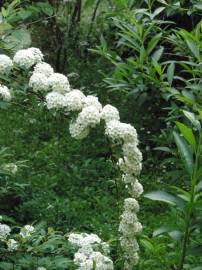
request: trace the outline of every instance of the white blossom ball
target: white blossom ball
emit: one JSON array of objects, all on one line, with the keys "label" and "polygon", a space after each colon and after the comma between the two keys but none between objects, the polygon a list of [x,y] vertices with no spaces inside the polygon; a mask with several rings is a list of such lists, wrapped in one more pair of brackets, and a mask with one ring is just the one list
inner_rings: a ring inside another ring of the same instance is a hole
[{"label": "white blossom ball", "polygon": [[28,69],[32,67],[33,65],[38,63],[42,61],[43,57],[43,55],[41,51],[39,49],[35,48],[31,48],[27,49],[19,50],[14,56],[13,60],[15,64],[22,68]]},{"label": "white blossom ball", "polygon": [[70,93],[65,94],[64,99],[64,105],[68,112],[69,111],[78,111],[82,110],[84,103],[85,95],[79,90],[76,89],[69,92]]},{"label": "white blossom ball", "polygon": [[34,92],[43,91],[43,92],[47,92],[49,89],[48,79],[47,79],[46,75],[42,74],[43,73],[38,73],[34,72],[30,78],[29,83],[29,87],[31,87],[32,88]]},{"label": "white blossom ball", "polygon": [[122,123],[116,120],[113,120],[108,122],[107,121],[106,126],[105,133],[112,141],[121,142],[138,144],[137,132],[136,131],[134,127],[129,124]]},{"label": "white blossom ball", "polygon": [[79,123],[82,123],[91,127],[95,127],[96,125],[100,123],[100,114],[98,109],[96,108],[98,107],[91,106],[87,106],[89,107],[84,107],[82,111],[80,112],[76,121]]},{"label": "white blossom ball", "polygon": [[69,131],[71,136],[76,139],[79,140],[81,140],[85,138],[89,135],[90,130],[88,126],[89,125],[85,125],[87,124],[80,122],[82,123],[80,123],[76,121],[72,121],[69,126]]},{"label": "white blossom ball", "polygon": [[11,99],[11,95],[10,90],[7,88],[8,87],[0,84],[0,97],[5,101],[10,101]]},{"label": "white blossom ball", "polygon": [[139,210],[139,204],[137,200],[133,198],[128,198],[124,200],[124,209],[127,211],[133,211],[137,213]]},{"label": "white blossom ball", "polygon": [[128,159],[127,157],[123,157],[118,160],[118,163],[117,163],[121,171],[125,173],[126,174],[134,174],[134,176],[136,176],[140,174],[142,167],[142,163],[132,159]]},{"label": "white blossom ball", "polygon": [[43,74],[47,77],[50,77],[54,72],[53,68],[47,63],[43,62],[36,64],[34,68],[34,73],[39,73]]},{"label": "white blossom ball", "polygon": [[10,235],[11,229],[8,225],[4,224],[1,224],[0,222],[0,240],[4,240]]},{"label": "white blossom ball", "polygon": [[123,151],[123,155],[127,157],[129,159],[133,159],[137,161],[135,162],[141,162],[142,160],[142,154],[138,148],[137,148],[136,144],[132,143],[124,143],[123,148],[122,146]]},{"label": "white blossom ball", "polygon": [[7,246],[9,251],[14,251],[18,249],[19,245],[19,244],[16,240],[12,239],[9,239],[7,242]]},{"label": "white blossom ball", "polygon": [[1,54],[0,57],[0,74],[8,74],[12,68],[13,66],[13,62],[10,57],[9,57],[6,55]]},{"label": "white blossom ball", "polygon": [[138,198],[144,191],[143,187],[139,181],[135,181],[134,183],[131,183],[131,190],[130,192],[133,197]]},{"label": "white blossom ball", "polygon": [[84,103],[84,107],[92,106],[96,107],[99,112],[103,111],[102,110],[102,106],[100,102],[99,102],[97,97],[90,95],[89,95],[85,98]]},{"label": "white blossom ball", "polygon": [[31,236],[31,235],[35,230],[35,228],[31,225],[26,225],[21,229],[20,234],[23,238],[26,238]]},{"label": "white blossom ball", "polygon": [[52,108],[59,109],[60,109],[64,107],[64,95],[61,94],[56,92],[51,92],[46,95],[46,105],[48,109],[54,109]]},{"label": "white blossom ball", "polygon": [[109,122],[113,120],[119,121],[120,119],[119,112],[114,106],[107,104],[109,105],[104,106],[101,113],[101,120],[102,118],[105,122]]},{"label": "white blossom ball", "polygon": [[61,94],[67,94],[65,93],[70,92],[71,88],[70,90],[70,85],[68,80],[66,76],[62,74],[58,73],[53,73],[48,79],[49,85],[52,90],[53,91],[57,92]]}]

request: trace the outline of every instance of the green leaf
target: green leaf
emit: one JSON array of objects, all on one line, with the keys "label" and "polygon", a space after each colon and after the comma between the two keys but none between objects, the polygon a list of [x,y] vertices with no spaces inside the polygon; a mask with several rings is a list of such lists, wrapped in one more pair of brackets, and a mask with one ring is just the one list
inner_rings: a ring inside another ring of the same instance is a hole
[{"label": "green leaf", "polygon": [[170,153],[172,152],[170,148],[166,147],[155,147],[154,150],[156,150]]},{"label": "green leaf", "polygon": [[148,55],[151,53],[156,46],[160,40],[162,36],[162,33],[160,33],[156,34],[148,43],[147,50]]},{"label": "green leaf", "polygon": [[201,130],[201,126],[200,121],[196,118],[195,114],[184,110],[183,111],[184,114],[193,125],[195,127],[200,131]]},{"label": "green leaf", "polygon": [[164,202],[172,205],[175,205],[182,209],[184,205],[184,201],[179,198],[169,193],[162,191],[154,191],[149,193],[148,193],[143,196],[152,200]]},{"label": "green leaf", "polygon": [[188,173],[191,175],[192,175],[193,171],[193,155],[190,148],[189,147],[186,142],[177,132],[173,132],[173,134],[175,141],[176,144],[182,160]]},{"label": "green leaf", "polygon": [[202,180],[197,184],[196,189],[197,192],[201,192],[202,190]]},{"label": "green leaf", "polygon": [[165,233],[169,232],[173,230],[173,227],[167,226],[163,226],[157,229],[153,232],[153,237],[155,237]]},{"label": "green leaf", "polygon": [[5,8],[3,7],[2,6],[1,12],[3,17],[6,17],[7,16],[7,12]]},{"label": "green leaf", "polygon": [[176,124],[179,129],[181,133],[187,141],[192,147],[192,148],[195,152],[196,148],[196,142],[195,137],[191,129],[191,128],[188,127],[182,123],[177,121]]},{"label": "green leaf", "polygon": [[154,52],[151,57],[152,57],[153,60],[157,62],[159,61],[163,53],[164,49],[164,48],[162,45],[160,48],[155,51]]},{"label": "green leaf", "polygon": [[172,62],[168,67],[167,72],[167,76],[169,84],[172,85],[173,79],[174,78],[175,64]]},{"label": "green leaf", "polygon": [[194,56],[198,59],[200,58],[200,52],[199,48],[194,41],[190,39],[186,39],[186,42],[190,50]]}]

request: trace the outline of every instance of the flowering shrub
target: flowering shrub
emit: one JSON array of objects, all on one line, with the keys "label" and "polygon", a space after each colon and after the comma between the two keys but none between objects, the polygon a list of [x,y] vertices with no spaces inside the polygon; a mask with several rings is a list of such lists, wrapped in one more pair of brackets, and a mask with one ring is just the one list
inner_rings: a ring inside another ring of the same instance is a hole
[{"label": "flowering shrub", "polygon": [[[39,93],[45,95],[45,106],[50,110],[61,110],[66,114],[73,113],[73,119],[71,120],[69,129],[72,137],[79,140],[87,137],[91,129],[96,127],[98,124],[103,123],[105,128],[105,134],[109,139],[113,149],[120,148],[121,155],[117,160],[117,165],[122,173],[122,180],[131,197],[124,200],[124,210],[122,214],[119,227],[120,237],[120,244],[124,254],[125,263],[124,270],[131,270],[138,262],[138,253],[139,247],[135,237],[142,231],[142,226],[137,217],[137,213],[139,209],[137,199],[144,190],[138,179],[142,166],[142,155],[138,148],[138,139],[136,130],[132,125],[120,122],[120,118],[118,110],[114,107],[110,105],[102,106],[97,97],[91,96],[85,96],[80,90],[72,89],[66,76],[54,72],[51,66],[43,61],[43,55],[39,49],[35,48],[28,48],[17,52],[12,60],[6,61],[3,70],[9,70],[11,67],[21,69],[30,75],[29,82],[29,87],[35,93]],[[105,269],[113,270],[113,265],[112,261],[100,252],[94,250],[94,245],[88,243],[92,241],[101,244],[101,240],[94,236],[82,235],[80,239],[77,235],[71,236],[70,239],[78,245],[79,249],[74,257],[74,261],[79,267],[78,269]],[[5,101],[11,100],[11,95],[7,86],[2,86],[0,89],[6,89],[7,95],[0,94]],[[29,237],[34,229],[25,227],[20,234]],[[14,239],[10,239],[9,245],[17,246]],[[6,97],[10,94],[10,99]]]}]

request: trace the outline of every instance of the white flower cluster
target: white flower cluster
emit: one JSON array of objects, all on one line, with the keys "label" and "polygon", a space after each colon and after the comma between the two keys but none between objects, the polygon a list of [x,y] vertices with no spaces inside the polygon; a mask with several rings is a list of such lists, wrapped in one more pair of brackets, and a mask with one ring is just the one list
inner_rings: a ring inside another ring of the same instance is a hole
[{"label": "white flower cluster", "polygon": [[34,67],[34,73],[39,73],[45,75],[47,78],[51,76],[54,72],[53,68],[47,63],[43,62],[41,62],[37,64]]},{"label": "white flower cluster", "polygon": [[35,230],[35,228],[31,225],[25,225],[22,229],[21,228],[20,235],[24,238],[30,237]]},{"label": "white flower cluster", "polygon": [[124,211],[122,215],[121,216],[121,221],[119,227],[119,231],[121,234],[120,243],[122,248],[125,252],[125,269],[132,269],[132,266],[137,264],[139,259],[138,253],[139,249],[139,246],[136,240],[136,235],[140,234],[142,230],[142,226],[140,222],[138,220],[137,215],[136,215],[139,210],[139,205],[135,198],[126,198],[124,202]]},{"label": "white flower cluster", "polygon": [[37,48],[27,48],[29,49],[24,49],[20,50],[14,55],[13,62],[18,66],[25,69],[29,69],[30,68],[34,65],[42,61],[43,59],[43,55],[41,51]]},{"label": "white flower cluster", "polygon": [[129,124],[119,122],[118,120],[113,120],[106,123],[106,128],[105,133],[113,142],[122,143],[122,142],[127,143],[134,143],[136,146],[138,142],[137,136],[137,133],[134,127]]},{"label": "white flower cluster", "polygon": [[101,119],[102,119],[107,123],[114,120],[117,121],[121,120],[120,119],[119,112],[115,107],[108,104],[109,105],[104,106],[102,111],[101,114]]},{"label": "white flower cluster", "polygon": [[9,174],[13,174],[13,175],[17,173],[18,169],[18,166],[14,163],[6,163],[8,164],[3,164],[2,167],[3,171],[9,173]]},{"label": "white flower cluster", "polygon": [[13,66],[13,62],[10,57],[6,56],[8,55],[2,55],[1,53],[0,58],[0,74],[8,74],[12,68]]},{"label": "white flower cluster", "polygon": [[[70,243],[79,247],[78,251],[75,253],[74,258],[74,263],[79,267],[77,270],[112,270],[114,269],[112,260],[106,256],[109,252],[109,247],[107,243],[103,242],[102,241],[96,234],[91,234],[83,233],[79,234],[75,233],[71,233],[68,239]],[[99,245],[105,254],[104,256],[100,251],[95,251],[95,250]]]},{"label": "white flower cluster", "polygon": [[11,99],[11,94],[8,88],[6,88],[8,87],[0,84],[0,97],[5,101],[10,101]]},{"label": "white flower cluster", "polygon": [[7,246],[9,251],[14,251],[18,249],[19,245],[19,244],[16,240],[12,239],[9,239],[7,242]]},{"label": "white flower cluster", "polygon": [[48,83],[51,90],[55,92],[57,92],[61,94],[64,94],[70,91],[70,85],[68,80],[67,77],[62,74],[58,73],[53,73],[48,79]]},{"label": "white flower cluster", "polygon": [[1,224],[0,222],[0,240],[4,240],[10,235],[11,229],[8,225],[4,224]]},{"label": "white flower cluster", "polygon": [[141,172],[142,166],[142,155],[138,147],[138,140],[137,133],[134,127],[129,124],[121,123],[119,120],[119,115],[114,108],[104,106],[102,114],[102,119],[104,119],[106,123],[105,133],[110,139],[114,143],[121,145],[123,157],[118,159],[118,165],[120,169],[124,174],[122,175],[122,179],[128,189],[130,194],[133,198],[125,199],[124,206],[124,210],[121,216],[121,219],[119,227],[120,237],[120,243],[125,256],[125,262],[124,269],[129,270],[133,268],[133,265],[137,265],[139,257],[138,254],[139,247],[137,242],[136,237],[142,230],[142,226],[138,219],[136,214],[139,210],[139,205],[135,198],[137,198],[142,194],[143,190],[142,185],[138,182],[137,178]]},{"label": "white flower cluster", "polygon": [[40,91],[47,92],[49,90],[49,86],[47,76],[42,73],[34,72],[30,78],[29,83],[29,87],[31,87],[35,93],[36,92]]},{"label": "white flower cluster", "polygon": [[48,270],[44,267],[37,267],[37,269],[35,270]]}]

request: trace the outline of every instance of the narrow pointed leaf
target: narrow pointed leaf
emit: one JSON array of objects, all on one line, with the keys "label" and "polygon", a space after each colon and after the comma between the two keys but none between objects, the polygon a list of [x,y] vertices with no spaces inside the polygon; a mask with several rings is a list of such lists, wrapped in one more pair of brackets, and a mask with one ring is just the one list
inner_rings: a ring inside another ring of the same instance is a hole
[{"label": "narrow pointed leaf", "polygon": [[196,142],[195,137],[191,129],[191,128],[188,127],[182,123],[177,121],[176,124],[178,127],[181,133],[190,145],[192,146],[193,150],[197,149],[196,148]]},{"label": "narrow pointed leaf", "polygon": [[162,191],[155,191],[148,193],[143,196],[152,200],[164,202],[172,205],[175,205],[182,209],[184,205],[184,204],[183,200],[169,193]]},{"label": "narrow pointed leaf", "polygon": [[173,134],[175,141],[176,144],[182,160],[187,171],[191,176],[193,172],[193,155],[191,150],[186,142],[177,132],[173,132]]}]

